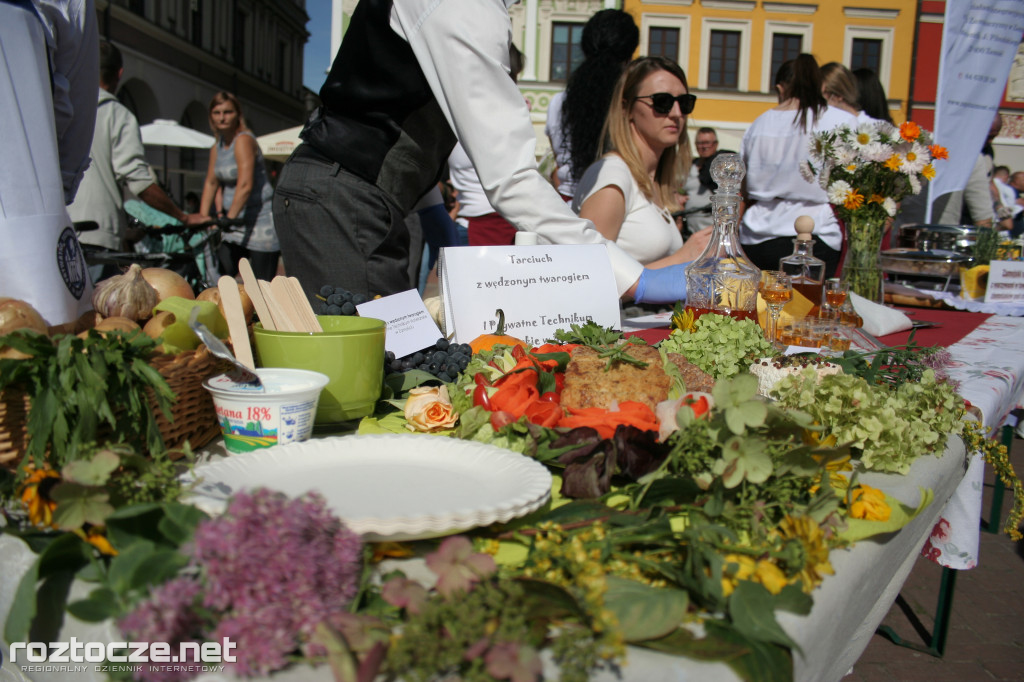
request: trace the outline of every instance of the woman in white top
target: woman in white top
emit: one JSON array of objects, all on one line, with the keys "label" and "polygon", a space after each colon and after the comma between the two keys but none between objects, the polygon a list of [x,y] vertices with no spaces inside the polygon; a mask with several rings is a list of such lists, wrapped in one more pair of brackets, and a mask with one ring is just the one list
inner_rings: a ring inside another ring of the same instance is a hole
[{"label": "woman in white top", "polygon": [[814,58],[806,53],[781,65],[775,80],[780,104],[756,118],[742,139],[741,153],[747,169],[745,178],[746,206],[740,228],[740,238],[745,252],[760,269],[778,270],[780,259],[793,253],[794,222],[800,215],[809,215],[815,222],[815,256],[825,261],[827,277],[833,277],[838,266],[842,239],[840,227],[825,192],[817,182],[806,180],[799,171],[800,163],[808,158],[810,135],[842,125],[857,126],[855,115],[828,105],[823,97],[820,71]]},{"label": "woman in white top", "polygon": [[691,155],[686,129],[687,118],[697,98],[689,93],[684,73],[674,61],[659,56],[636,59],[624,70],[613,95],[602,135],[605,155],[587,169],[577,186],[572,206],[580,216],[591,220],[599,232],[646,266],[656,268],[688,261],[700,254],[710,237],[710,228],[685,243],[670,213],[678,207],[675,199],[676,191],[689,169]]}]

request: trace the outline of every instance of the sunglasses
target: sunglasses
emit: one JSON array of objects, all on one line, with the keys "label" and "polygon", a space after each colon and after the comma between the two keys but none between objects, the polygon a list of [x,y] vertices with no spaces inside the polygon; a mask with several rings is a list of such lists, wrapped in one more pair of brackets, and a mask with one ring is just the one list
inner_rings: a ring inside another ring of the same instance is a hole
[{"label": "sunglasses", "polygon": [[668,93],[656,93],[649,95],[638,96],[634,99],[650,99],[653,110],[657,113],[665,116],[671,112],[674,103],[678,102],[682,115],[688,115],[693,111],[697,97],[692,94],[686,94],[675,96]]}]

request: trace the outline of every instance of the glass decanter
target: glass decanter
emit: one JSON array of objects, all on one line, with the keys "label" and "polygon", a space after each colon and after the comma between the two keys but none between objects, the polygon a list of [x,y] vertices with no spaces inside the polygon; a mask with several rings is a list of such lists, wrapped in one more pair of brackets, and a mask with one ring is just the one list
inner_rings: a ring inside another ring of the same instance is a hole
[{"label": "glass decanter", "polygon": [[821,305],[825,278],[825,263],[813,255],[813,238],[814,220],[809,216],[801,216],[796,219],[794,226],[798,236],[793,240],[794,250],[791,255],[780,259],[779,269],[791,277],[793,289],[809,300],[815,310]]},{"label": "glass decanter", "polygon": [[705,313],[710,312],[757,321],[757,296],[761,273],[745,254],[739,242],[740,197],[739,190],[746,170],[739,154],[720,154],[712,162],[710,172],[719,189],[710,197],[713,215],[713,233],[708,245],[701,255],[686,268],[687,292],[686,310],[692,312],[694,319]]}]

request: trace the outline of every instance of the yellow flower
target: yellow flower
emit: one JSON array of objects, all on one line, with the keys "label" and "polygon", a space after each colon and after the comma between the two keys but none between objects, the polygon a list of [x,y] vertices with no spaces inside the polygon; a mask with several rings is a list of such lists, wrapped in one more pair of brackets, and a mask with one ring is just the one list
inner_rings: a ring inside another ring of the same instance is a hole
[{"label": "yellow flower", "polygon": [[754,573],[757,567],[755,560],[751,557],[737,554],[729,554],[724,557],[725,564],[723,569],[722,584],[723,596],[729,596],[734,590],[738,580],[748,580]]},{"label": "yellow flower", "polygon": [[49,494],[52,489],[62,479],[57,471],[48,468],[36,469],[33,465],[29,465],[25,468],[29,475],[23,483],[19,492],[21,501],[28,513],[30,523],[37,526],[46,526],[57,527],[53,522],[53,513],[57,506],[57,502],[49,498]]},{"label": "yellow flower", "polygon": [[796,542],[797,555],[795,565],[786,565],[792,571],[796,569],[796,577],[802,580],[804,592],[810,593],[823,579],[823,574],[835,574],[829,559],[829,549],[826,543],[824,533],[820,527],[812,518],[804,516],[794,517],[787,514],[773,533],[787,543]]},{"label": "yellow flower", "polygon": [[844,207],[849,210],[854,210],[860,208],[864,202],[864,196],[855,190],[851,190],[844,202]]},{"label": "yellow flower", "polygon": [[110,543],[105,534],[104,527],[90,526],[87,532],[80,528],[73,531],[84,540],[98,549],[102,554],[110,556],[115,556],[119,553]]},{"label": "yellow flower", "polygon": [[932,164],[928,163],[930,164],[926,164],[922,170],[922,174],[926,179],[931,180],[935,177],[935,170]]},{"label": "yellow flower", "polygon": [[439,387],[420,387],[411,389],[404,408],[404,415],[407,421],[407,428],[414,431],[430,432],[453,427],[460,416],[454,410],[447,391],[447,387],[443,385]]},{"label": "yellow flower", "polygon": [[862,484],[853,490],[851,497],[850,515],[852,518],[879,521],[888,521],[891,514],[891,509],[887,503],[883,492],[867,485]]},{"label": "yellow flower", "polygon": [[692,309],[686,309],[688,310],[674,312],[671,319],[671,329],[679,329],[683,331],[691,331],[694,324],[694,313]]},{"label": "yellow flower", "polygon": [[757,568],[754,575],[755,581],[760,583],[772,594],[778,594],[787,584],[786,575],[776,564],[769,560],[760,560],[757,564]]},{"label": "yellow flower", "polygon": [[869,203],[876,203],[881,204],[885,202],[885,197],[879,194],[875,193],[870,196]]},{"label": "yellow flower", "polygon": [[847,171],[851,172],[851,173],[856,171],[857,169],[857,164],[855,163],[851,163],[845,167]]},{"label": "yellow flower", "polygon": [[884,166],[889,170],[894,172],[899,170],[902,164],[902,160],[899,154],[894,154],[884,162]]}]

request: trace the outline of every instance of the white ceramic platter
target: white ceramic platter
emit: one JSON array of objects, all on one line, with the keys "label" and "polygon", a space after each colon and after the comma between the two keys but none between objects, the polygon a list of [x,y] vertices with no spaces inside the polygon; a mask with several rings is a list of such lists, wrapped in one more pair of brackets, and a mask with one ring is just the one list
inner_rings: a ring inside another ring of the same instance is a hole
[{"label": "white ceramic platter", "polygon": [[222,513],[229,497],[238,491],[266,487],[294,497],[315,490],[323,496],[329,506],[349,527],[369,541],[408,540],[442,536],[519,517],[534,511],[548,501],[553,477],[541,463],[514,452],[490,445],[444,437],[397,435],[338,436],[295,443],[235,455],[195,467],[189,478],[198,482],[187,501],[212,514]]}]

